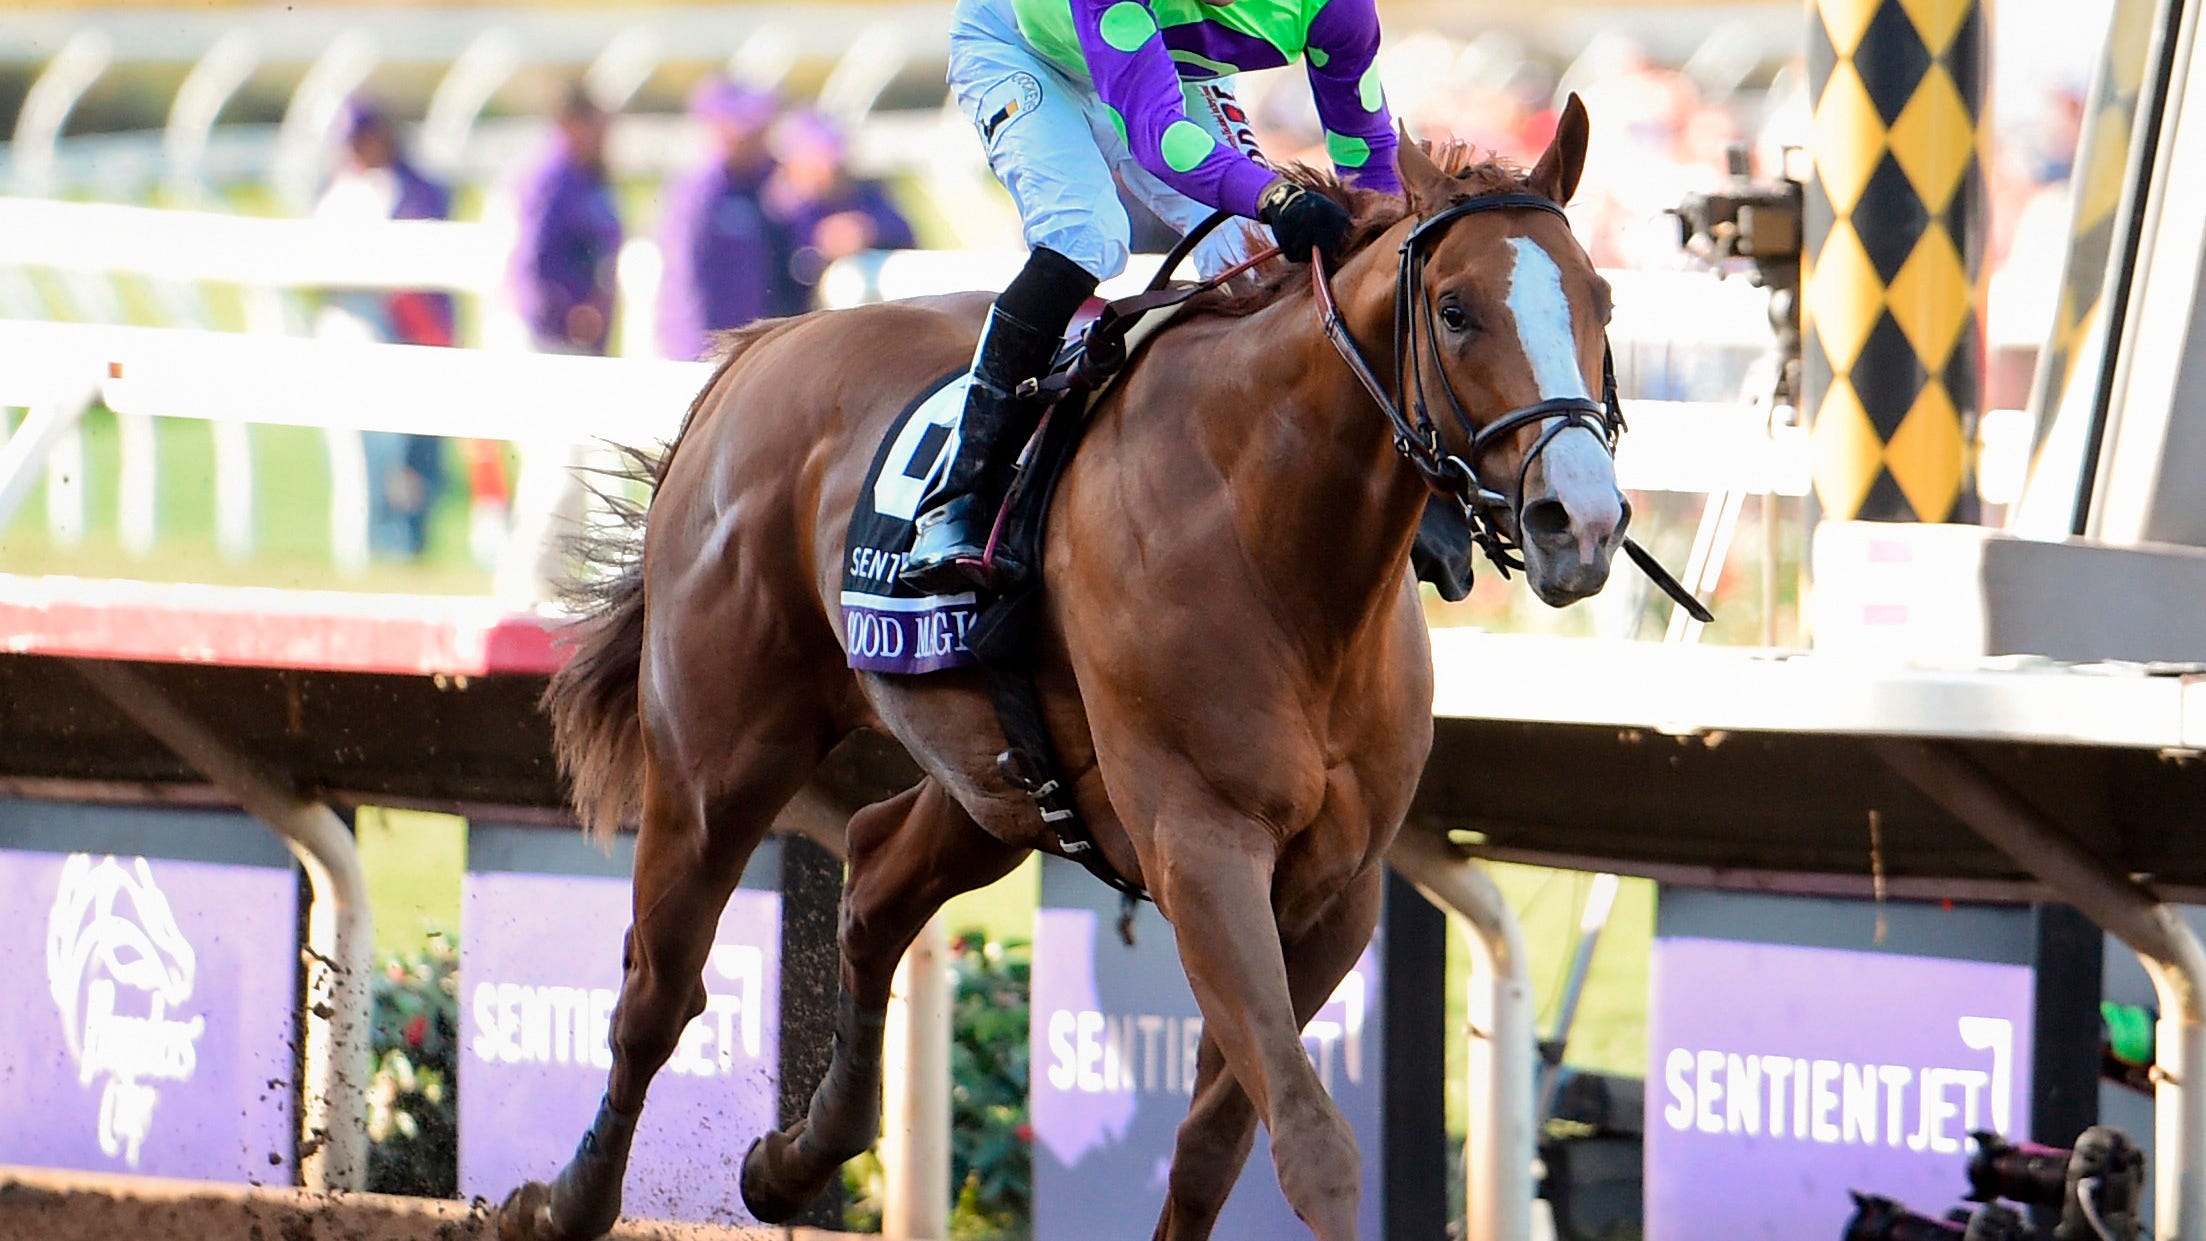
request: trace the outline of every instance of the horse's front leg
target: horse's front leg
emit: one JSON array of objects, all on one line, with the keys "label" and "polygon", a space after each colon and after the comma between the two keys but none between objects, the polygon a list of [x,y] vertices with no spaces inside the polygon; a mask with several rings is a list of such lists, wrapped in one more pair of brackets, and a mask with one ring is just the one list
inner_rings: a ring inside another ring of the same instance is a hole
[{"label": "horse's front leg", "polygon": [[[1270,1132],[1280,1187],[1290,1205],[1320,1241],[1354,1241],[1360,1189],[1359,1157],[1352,1130],[1331,1100],[1302,1044],[1296,1003],[1272,899],[1280,841],[1273,827],[1215,804],[1193,801],[1177,805],[1167,802],[1156,818],[1143,870],[1154,877],[1154,895],[1172,924],[1182,963],[1204,1018],[1205,1038],[1215,1040],[1228,1070]],[[1173,1187],[1197,1199],[1190,1225],[1215,1212],[1206,1199],[1214,1192],[1221,1206],[1231,1170],[1221,1165],[1201,1170],[1227,1183],[1197,1187],[1174,1169]],[[1231,1107],[1221,1106],[1221,1120],[1231,1121]],[[1201,1237],[1208,1227],[1186,1234]]]},{"label": "horse's front leg", "polygon": [[819,1196],[846,1161],[870,1148],[878,1134],[881,1105],[882,1031],[894,970],[921,928],[949,897],[995,881],[1018,865],[1030,851],[1006,845],[984,831],[931,780],[859,812],[848,826],[848,870],[839,937],[842,967],[833,1057],[803,1119],[787,1130],[766,1134],[746,1155],[739,1184],[750,1213],[767,1224],[786,1221]]},{"label": "horse's front leg", "polygon": [[[1206,1031],[1200,1047],[1193,1104],[1177,1133],[1167,1197],[1155,1234],[1156,1241],[1208,1241],[1230,1192],[1241,1174],[1253,1142],[1256,1114],[1247,1094],[1225,1069],[1222,1055]],[[1298,1030],[1314,1018],[1364,951],[1377,924],[1383,893],[1383,869],[1373,868],[1358,877],[1314,926],[1285,948],[1285,960]]]}]

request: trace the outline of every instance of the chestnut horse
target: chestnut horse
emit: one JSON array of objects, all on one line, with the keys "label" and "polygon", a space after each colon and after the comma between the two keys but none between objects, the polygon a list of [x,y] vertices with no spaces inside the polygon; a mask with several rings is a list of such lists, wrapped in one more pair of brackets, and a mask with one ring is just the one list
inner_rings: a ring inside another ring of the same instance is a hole
[{"label": "chestnut horse", "polygon": [[[1322,1241],[1353,1238],[1361,1178],[1354,1136],[1322,1086],[1299,1033],[1365,948],[1379,914],[1383,858],[1408,808],[1430,750],[1432,689],[1427,630],[1408,564],[1429,480],[1397,458],[1396,431],[1378,398],[1459,403],[1463,424],[1442,426],[1437,458],[1506,491],[1533,590],[1557,607],[1601,588],[1628,516],[1588,396],[1601,390],[1608,292],[1558,211],[1579,180],[1588,127],[1574,99],[1553,144],[1529,173],[1401,144],[1403,200],[1323,184],[1359,221],[1330,284],[1368,385],[1325,333],[1309,268],[1280,262],[1257,290],[1206,295],[1146,345],[1102,401],[1053,502],[1037,680],[1047,722],[1082,813],[1113,868],[1146,886],[1167,920],[1204,1020],[1193,1104],[1179,1131],[1157,1238],[1206,1238],[1263,1122],[1286,1200]],[[756,845],[838,742],[860,728],[892,733],[925,772],[917,786],[850,819],[834,1057],[804,1120],[753,1145],[741,1169],[742,1200],[763,1221],[790,1219],[877,1136],[883,1020],[893,969],[923,923],[950,897],[994,881],[1055,839],[995,762],[1005,742],[976,670],[898,678],[848,669],[839,601],[846,524],[885,426],[931,382],[969,360],[989,298],[972,294],[814,314],[742,330],[660,469],[640,563],[612,583],[547,698],[581,817],[602,833],[640,813],[624,979],[613,1021],[611,1084],[596,1121],[555,1183],[521,1187],[500,1210],[505,1237],[564,1240],[599,1236],[615,1222],[630,1138],[649,1083],[706,999],[700,975],[720,913]],[[1397,256],[1418,224],[1476,197],[1409,249],[1421,259],[1419,348],[1397,355]]]}]

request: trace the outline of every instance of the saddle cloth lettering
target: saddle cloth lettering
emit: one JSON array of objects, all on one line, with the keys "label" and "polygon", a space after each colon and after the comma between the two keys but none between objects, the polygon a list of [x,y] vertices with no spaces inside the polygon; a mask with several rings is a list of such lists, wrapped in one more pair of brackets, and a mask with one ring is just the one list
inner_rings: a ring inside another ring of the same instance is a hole
[{"label": "saddle cloth lettering", "polygon": [[958,425],[970,379],[962,370],[936,381],[892,422],[876,454],[852,514],[847,537],[840,602],[844,613],[847,662],[855,670],[919,675],[974,663],[964,639],[980,604],[974,592],[928,596],[906,588],[898,580],[915,536],[913,523],[933,476],[948,463],[957,449]]}]

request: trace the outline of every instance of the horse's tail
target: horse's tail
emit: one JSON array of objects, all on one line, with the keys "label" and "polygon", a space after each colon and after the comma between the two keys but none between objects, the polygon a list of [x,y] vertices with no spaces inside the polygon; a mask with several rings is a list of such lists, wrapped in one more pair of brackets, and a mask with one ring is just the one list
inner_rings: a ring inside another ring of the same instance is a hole
[{"label": "horse's tail", "polygon": [[571,805],[584,827],[601,842],[640,815],[642,740],[639,713],[639,678],[644,629],[643,528],[648,504],[621,494],[621,483],[636,482],[655,488],[672,453],[619,446],[623,464],[605,471],[590,487],[605,499],[615,520],[587,524],[568,543],[578,567],[559,586],[559,596],[577,618],[561,639],[572,653],[552,676],[540,704],[551,719],[557,763],[568,782]]},{"label": "horse's tail", "polygon": [[728,367],[751,345],[787,320],[772,320],[720,335],[715,344],[720,364],[691,405],[674,440],[658,451],[616,446],[623,459],[619,465],[596,472],[601,482],[589,484],[611,513],[612,521],[586,524],[568,543],[576,567],[559,586],[559,595],[576,619],[562,639],[571,656],[552,676],[540,704],[551,719],[557,762],[569,785],[569,800],[582,825],[601,842],[640,817],[644,760],[639,682],[644,633],[644,535],[649,505],[626,494],[634,483],[655,493],[671,461]]}]

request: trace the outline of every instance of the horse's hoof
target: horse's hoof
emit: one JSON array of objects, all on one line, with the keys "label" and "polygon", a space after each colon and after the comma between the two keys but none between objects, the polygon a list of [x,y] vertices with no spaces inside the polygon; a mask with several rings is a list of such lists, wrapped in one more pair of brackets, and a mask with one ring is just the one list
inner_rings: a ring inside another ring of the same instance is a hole
[{"label": "horse's hoof", "polygon": [[569,1217],[563,1224],[555,1207],[559,1193],[553,1185],[531,1181],[512,1191],[491,1217],[491,1235],[498,1241],[595,1241],[609,1233],[617,1215],[599,1220],[574,1221],[571,1203],[563,1213]]},{"label": "horse's hoof", "polygon": [[740,1193],[746,1208],[753,1217],[765,1224],[781,1224],[792,1218],[817,1197],[824,1184],[796,1187],[799,1192],[792,1193],[786,1183],[790,1178],[787,1166],[797,1133],[803,1131],[801,1121],[793,1132],[770,1132],[752,1144],[744,1156],[739,1184]]},{"label": "horse's hoof", "polygon": [[499,1241],[560,1241],[553,1229],[550,1213],[551,1190],[545,1183],[532,1181],[522,1185],[510,1193],[492,1216],[492,1235]]}]

